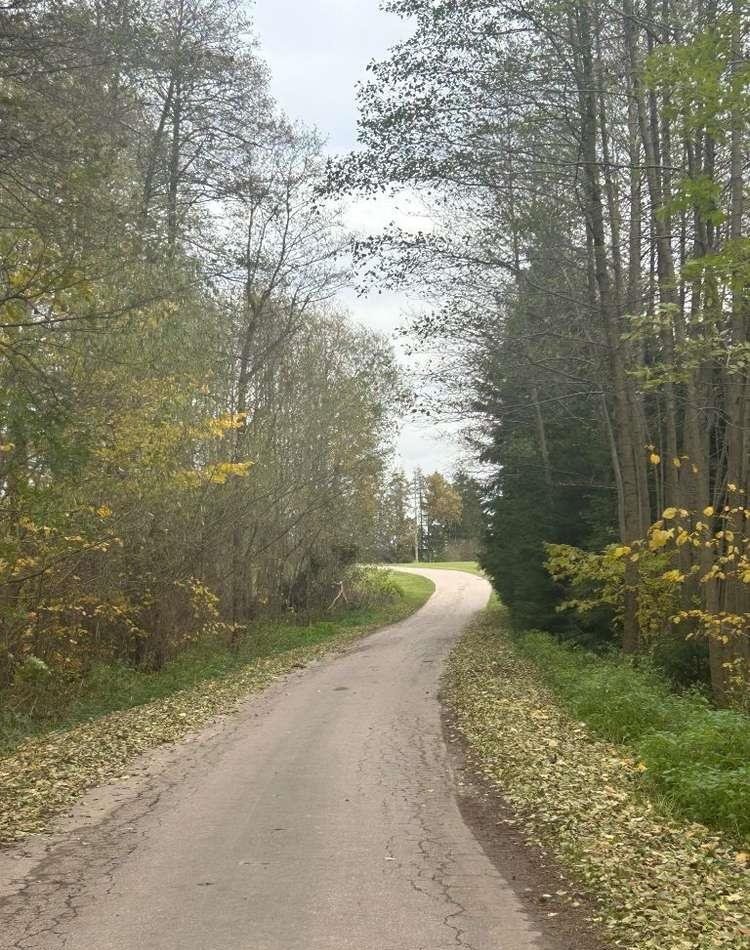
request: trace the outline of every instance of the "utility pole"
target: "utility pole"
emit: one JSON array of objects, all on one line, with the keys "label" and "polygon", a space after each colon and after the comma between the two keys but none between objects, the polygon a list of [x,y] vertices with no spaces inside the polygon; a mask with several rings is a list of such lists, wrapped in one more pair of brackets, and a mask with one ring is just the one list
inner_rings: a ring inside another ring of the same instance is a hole
[{"label": "utility pole", "polygon": [[420,468],[417,468],[414,473],[413,482],[414,520],[414,559],[416,563],[420,563],[420,553],[422,534],[422,511],[423,507],[422,494],[422,472]]}]

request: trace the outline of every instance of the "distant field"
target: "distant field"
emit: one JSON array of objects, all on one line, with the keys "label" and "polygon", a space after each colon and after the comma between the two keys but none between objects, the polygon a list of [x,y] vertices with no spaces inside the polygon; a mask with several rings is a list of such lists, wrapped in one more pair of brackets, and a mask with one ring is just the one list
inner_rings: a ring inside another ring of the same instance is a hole
[{"label": "distant field", "polygon": [[476,562],[470,561],[452,561],[450,562],[414,562],[402,564],[384,565],[387,567],[397,569],[400,567],[419,567],[450,570],[467,572],[481,576],[485,576],[484,573]]}]

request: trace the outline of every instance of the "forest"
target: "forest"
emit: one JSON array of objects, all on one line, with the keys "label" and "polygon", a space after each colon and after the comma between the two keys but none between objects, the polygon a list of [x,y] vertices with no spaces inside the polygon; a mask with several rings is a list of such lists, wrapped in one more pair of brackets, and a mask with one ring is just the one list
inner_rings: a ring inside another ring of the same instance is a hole
[{"label": "forest", "polygon": [[245,10],[236,0],[18,1],[0,10],[0,479],[0,687],[79,676],[96,663],[116,661],[152,671],[204,635],[234,642],[248,622],[268,612],[303,616],[328,605],[346,570],[375,547],[377,498],[384,483],[400,383],[390,346],[384,339],[347,319],[333,299],[348,278],[347,240],[336,203],[323,196],[325,162],[319,135],[287,119],[270,96],[269,78]]},{"label": "forest", "polygon": [[446,414],[466,420],[466,439],[489,473],[483,498],[488,530],[481,559],[518,630],[539,627],[599,648],[615,644],[631,657],[652,657],[680,684],[708,684],[718,704],[747,706],[750,669],[750,511],[746,495],[750,462],[750,293],[747,180],[750,73],[747,7],[739,0],[627,0],[617,9],[594,0],[551,3],[544,0],[390,0],[385,8],[410,20],[415,32],[371,67],[359,91],[361,148],[328,167],[329,186],[349,194],[407,194],[421,202],[435,226],[419,231],[396,226],[356,244],[362,279],[419,292],[426,306],[411,328],[433,359],[432,372],[442,383]]},{"label": "forest", "polygon": [[439,471],[427,475],[418,467],[410,478],[400,469],[392,470],[385,479],[378,506],[375,555],[379,563],[388,564],[403,562],[474,562],[478,554],[484,530],[483,487],[480,481],[459,467],[449,479]]}]

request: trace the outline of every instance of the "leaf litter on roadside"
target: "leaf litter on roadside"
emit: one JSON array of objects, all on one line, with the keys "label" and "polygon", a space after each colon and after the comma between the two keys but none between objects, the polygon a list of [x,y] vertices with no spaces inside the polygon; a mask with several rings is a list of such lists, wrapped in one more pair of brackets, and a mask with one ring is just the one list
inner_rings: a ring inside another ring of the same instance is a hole
[{"label": "leaf litter on roadside", "polygon": [[517,814],[530,840],[541,843],[592,896],[598,909],[593,921],[608,934],[611,946],[637,950],[738,950],[750,947],[750,859],[734,842],[698,824],[674,819],[663,813],[640,791],[641,770],[627,749],[593,738],[584,724],[576,722],[557,705],[531,664],[518,656],[498,626],[497,611],[489,611],[467,633],[450,658],[445,690],[467,742],[471,760],[499,789]]},{"label": "leaf litter on roadside", "polygon": [[204,681],[193,687],[149,703],[112,713],[75,727],[26,740],[9,755],[0,760],[0,842],[8,843],[47,829],[51,819],[73,803],[87,788],[127,775],[127,766],[135,756],[160,745],[176,741],[205,725],[219,715],[230,712],[247,696],[263,689],[275,679],[343,645],[363,633],[362,629],[353,628],[323,643],[299,648],[272,657],[260,659],[225,677]]}]

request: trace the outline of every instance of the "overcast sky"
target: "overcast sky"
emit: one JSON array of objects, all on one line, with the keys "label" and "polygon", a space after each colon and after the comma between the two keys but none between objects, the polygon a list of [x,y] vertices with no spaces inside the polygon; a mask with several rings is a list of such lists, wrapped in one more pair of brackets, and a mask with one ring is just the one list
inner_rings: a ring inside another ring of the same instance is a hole
[{"label": "overcast sky", "polygon": [[[282,109],[291,117],[316,127],[327,140],[330,152],[346,152],[356,145],[356,83],[364,78],[366,65],[372,58],[381,58],[390,46],[409,35],[406,23],[379,10],[379,0],[255,0],[254,17],[263,55],[271,68],[273,91]],[[402,464],[408,469],[420,466],[428,470],[450,471],[460,452],[448,428],[407,422],[403,426],[399,447]],[[386,293],[362,299],[349,292],[341,298],[356,320],[391,335],[403,321],[403,311],[410,303],[404,298]],[[348,220],[353,228],[377,231],[384,224],[407,213],[406,207],[395,207],[381,199],[377,202],[360,202],[349,209]]]}]

